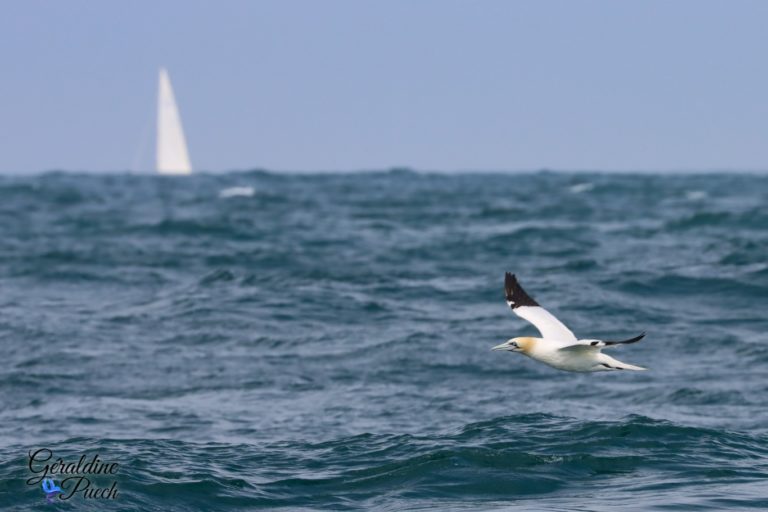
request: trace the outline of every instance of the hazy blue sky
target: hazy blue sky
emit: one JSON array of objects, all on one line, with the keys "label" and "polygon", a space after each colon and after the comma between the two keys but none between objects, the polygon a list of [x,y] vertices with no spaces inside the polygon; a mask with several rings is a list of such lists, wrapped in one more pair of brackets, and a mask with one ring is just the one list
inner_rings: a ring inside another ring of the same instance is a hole
[{"label": "hazy blue sky", "polygon": [[54,170],[129,170],[138,158],[143,169],[153,168],[155,99],[158,66],[169,68],[185,127],[193,165],[196,169],[354,170],[403,166],[433,170],[478,169],[768,169],[768,1],[470,1],[426,0],[124,1],[5,1],[0,19],[0,173]]}]

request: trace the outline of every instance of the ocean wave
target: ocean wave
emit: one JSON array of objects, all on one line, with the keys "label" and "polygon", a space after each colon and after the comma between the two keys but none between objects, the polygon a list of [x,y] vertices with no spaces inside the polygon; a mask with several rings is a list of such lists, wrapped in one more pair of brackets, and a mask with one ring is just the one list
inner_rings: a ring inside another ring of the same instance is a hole
[{"label": "ocean wave", "polygon": [[670,221],[665,225],[667,229],[673,231],[714,227],[732,227],[740,229],[763,229],[768,223],[768,217],[763,208],[756,208],[740,213],[725,211],[707,211],[697,212],[681,218]]},{"label": "ocean wave", "polygon": [[[686,426],[635,415],[614,422],[582,421],[540,413],[501,417],[464,426],[458,430],[426,435],[361,434],[313,444],[299,441],[232,445],[212,443],[199,444],[167,440],[120,440],[70,439],[52,447],[56,451],[91,450],[118,461],[123,469],[118,479],[122,494],[118,510],[127,510],[151,502],[157,507],[183,507],[205,502],[210,510],[228,510],[257,506],[354,509],[374,507],[382,495],[390,502],[404,504],[415,499],[435,503],[470,500],[476,505],[581,495],[596,492],[605,500],[629,490],[640,499],[651,493],[668,494],[672,501],[684,487],[690,503],[702,508],[712,505],[713,497],[704,493],[696,499],[689,497],[692,491],[737,483],[760,487],[768,459],[768,436]],[[6,484],[20,478],[22,465],[13,451],[3,450],[0,480]],[[663,475],[673,485],[647,486],[649,475]],[[5,492],[0,505],[13,504]],[[739,503],[755,506],[759,502],[746,499]]]},{"label": "ocean wave", "polygon": [[764,297],[768,291],[768,287],[755,282],[746,282],[728,277],[702,276],[698,277],[675,274],[668,274],[660,276],[655,276],[643,280],[625,279],[618,285],[621,290],[634,294],[664,296],[683,296],[687,295],[698,296],[705,294],[712,296],[737,297],[741,300],[745,300],[750,297]]}]

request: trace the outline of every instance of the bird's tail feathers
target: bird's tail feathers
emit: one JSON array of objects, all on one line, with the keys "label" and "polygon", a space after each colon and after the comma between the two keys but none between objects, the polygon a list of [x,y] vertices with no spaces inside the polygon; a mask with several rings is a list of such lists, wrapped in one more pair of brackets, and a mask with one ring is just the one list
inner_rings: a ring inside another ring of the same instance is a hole
[{"label": "bird's tail feathers", "polygon": [[619,362],[619,364],[615,369],[627,370],[638,371],[645,371],[648,369],[647,368],[639,366],[629,364],[621,362]]},{"label": "bird's tail feathers", "polygon": [[601,353],[598,360],[600,364],[604,367],[609,370],[623,370],[640,371],[644,371],[648,369],[646,368],[622,362],[603,353]]}]

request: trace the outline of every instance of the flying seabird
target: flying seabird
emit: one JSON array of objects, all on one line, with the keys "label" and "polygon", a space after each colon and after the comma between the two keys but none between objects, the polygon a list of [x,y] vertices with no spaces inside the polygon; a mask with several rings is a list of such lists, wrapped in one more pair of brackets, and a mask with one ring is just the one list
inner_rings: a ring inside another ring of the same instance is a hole
[{"label": "flying seabird", "polygon": [[601,352],[601,348],[622,344],[635,343],[644,337],[645,333],[630,339],[619,341],[608,341],[593,339],[577,339],[573,332],[548,311],[542,307],[526,293],[517,281],[516,276],[507,272],[505,276],[505,291],[507,303],[515,314],[534,325],[541,332],[541,337],[516,337],[492,348],[492,350],[504,350],[520,353],[557,369],[574,372],[589,372],[623,370],[647,370],[645,368],[621,362]]}]

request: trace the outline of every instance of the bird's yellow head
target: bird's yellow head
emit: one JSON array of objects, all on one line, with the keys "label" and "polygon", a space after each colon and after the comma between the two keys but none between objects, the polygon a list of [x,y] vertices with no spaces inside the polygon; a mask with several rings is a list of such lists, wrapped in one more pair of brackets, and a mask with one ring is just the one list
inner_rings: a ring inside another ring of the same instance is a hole
[{"label": "bird's yellow head", "polygon": [[532,349],[536,341],[536,339],[532,337],[516,337],[492,348],[492,350],[501,350],[527,353]]}]

